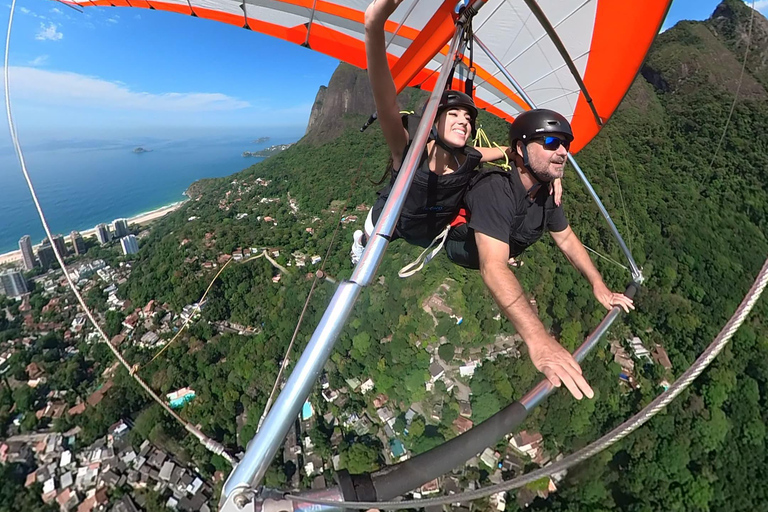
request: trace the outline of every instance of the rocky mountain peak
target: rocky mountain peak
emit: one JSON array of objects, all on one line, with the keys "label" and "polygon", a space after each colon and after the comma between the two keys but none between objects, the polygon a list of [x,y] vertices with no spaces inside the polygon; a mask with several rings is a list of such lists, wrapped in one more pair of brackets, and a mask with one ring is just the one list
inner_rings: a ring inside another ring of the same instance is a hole
[{"label": "rocky mountain peak", "polygon": [[319,90],[312,108],[305,137],[301,142],[320,143],[331,140],[340,134],[343,130],[351,125],[359,126],[375,111],[375,107],[368,78],[365,71],[341,62],[339,66],[334,72],[327,87],[322,86]]}]

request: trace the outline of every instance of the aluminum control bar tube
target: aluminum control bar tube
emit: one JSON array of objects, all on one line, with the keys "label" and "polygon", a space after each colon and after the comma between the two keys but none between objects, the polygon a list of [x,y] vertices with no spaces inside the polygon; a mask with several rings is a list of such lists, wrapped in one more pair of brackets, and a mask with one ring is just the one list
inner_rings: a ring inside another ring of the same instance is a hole
[{"label": "aluminum control bar tube", "polygon": [[[416,488],[452,470],[478,454],[485,448],[494,444],[517,428],[526,418],[529,412],[556,389],[547,379],[543,379],[540,383],[520,399],[466,432],[428,451],[396,465],[388,467],[370,475],[372,486],[375,490],[375,496],[371,501],[379,501],[390,500]],[[573,354],[575,359],[581,362],[594,347],[621,313],[621,307],[615,306]],[[630,298],[634,296],[638,287],[633,283],[627,286],[626,293]],[[368,501],[361,496],[360,501]],[[352,478],[361,479],[360,475]]]},{"label": "aluminum control bar tube", "polygon": [[[435,86],[425,109],[422,119],[385,206],[375,227],[375,231],[350,279],[339,286],[307,346],[255,437],[250,441],[243,459],[230,475],[222,491],[220,510],[239,510],[252,502],[253,491],[261,482],[267,470],[323,368],[363,286],[370,283],[383,257],[403,205],[437,111],[440,98],[445,87],[464,32],[464,19],[458,21],[456,29]],[[486,0],[478,0],[473,6],[476,10],[484,4]]]},{"label": "aluminum control bar tube", "polygon": [[[644,277],[632,254],[598,195],[571,153],[568,153],[568,160],[573,166],[577,174],[586,187],[590,195],[596,204],[600,212],[606,221],[613,235],[617,241],[629,264],[632,278],[635,283],[642,284]],[[522,87],[506,69],[501,62],[479,38],[475,35],[474,40],[483,51],[487,55],[509,82],[522,99],[532,108],[537,108],[535,104]]]}]

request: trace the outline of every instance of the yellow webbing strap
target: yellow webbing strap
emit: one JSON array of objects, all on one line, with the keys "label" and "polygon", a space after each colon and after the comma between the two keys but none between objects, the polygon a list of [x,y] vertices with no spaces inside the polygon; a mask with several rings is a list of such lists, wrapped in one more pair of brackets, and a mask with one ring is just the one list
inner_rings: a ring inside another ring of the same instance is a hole
[{"label": "yellow webbing strap", "polygon": [[482,127],[478,127],[476,135],[473,144],[477,147],[487,147],[489,148],[494,147],[502,151],[505,161],[503,164],[490,162],[486,162],[490,165],[496,166],[510,172],[511,168],[507,152],[502,150],[500,146],[496,142],[491,142]]}]

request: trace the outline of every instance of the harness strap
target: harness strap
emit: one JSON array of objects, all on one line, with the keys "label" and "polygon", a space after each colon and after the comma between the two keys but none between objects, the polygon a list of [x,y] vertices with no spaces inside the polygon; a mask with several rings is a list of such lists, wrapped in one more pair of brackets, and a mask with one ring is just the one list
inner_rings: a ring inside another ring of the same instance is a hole
[{"label": "harness strap", "polygon": [[[418,272],[438,254],[443,248],[448,236],[448,234],[452,226],[449,224],[444,228],[442,232],[437,235],[430,244],[417,258],[417,259],[400,269],[398,273],[399,277],[404,278],[410,277]],[[437,246],[433,248],[437,244]]]}]

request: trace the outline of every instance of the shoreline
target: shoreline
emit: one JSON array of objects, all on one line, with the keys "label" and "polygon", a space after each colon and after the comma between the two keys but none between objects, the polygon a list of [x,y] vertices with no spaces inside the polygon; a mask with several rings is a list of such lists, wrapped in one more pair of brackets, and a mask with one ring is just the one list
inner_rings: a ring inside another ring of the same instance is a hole
[{"label": "shoreline", "polygon": [[[142,225],[157,220],[178,209],[190,199],[185,199],[148,211],[144,212],[126,219],[128,224],[137,224]],[[5,253],[0,254],[0,265],[19,262],[21,261],[21,251],[19,249]],[[83,238],[91,237],[96,235],[96,227],[85,230],[79,231]],[[69,233],[61,233],[64,238],[68,241]],[[36,250],[41,244],[33,244],[33,250]]]}]

